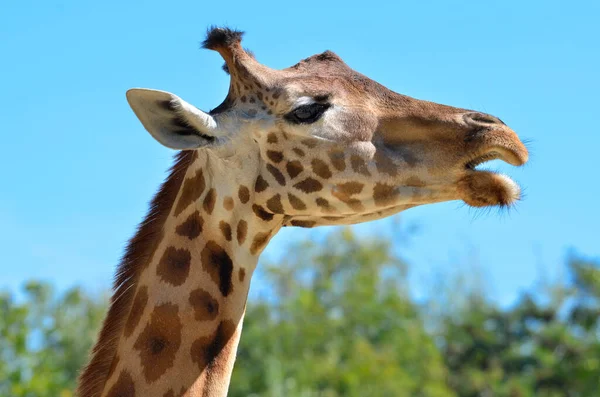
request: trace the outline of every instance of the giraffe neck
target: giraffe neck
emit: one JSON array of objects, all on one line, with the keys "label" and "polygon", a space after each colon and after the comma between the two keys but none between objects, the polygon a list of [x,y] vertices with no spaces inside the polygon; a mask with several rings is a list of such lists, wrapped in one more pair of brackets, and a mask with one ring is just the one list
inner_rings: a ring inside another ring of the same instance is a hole
[{"label": "giraffe neck", "polygon": [[[187,168],[178,193],[160,230],[160,236],[150,248],[148,259],[138,271],[132,286],[131,301],[120,327],[103,387],[97,394],[80,394],[89,396],[226,396],[240,336],[250,282],[259,254],[281,225],[282,216],[273,216],[253,204],[253,185],[247,186],[214,179],[211,175],[224,175],[215,171],[209,153],[198,154]],[[98,345],[104,342],[101,335]]]}]

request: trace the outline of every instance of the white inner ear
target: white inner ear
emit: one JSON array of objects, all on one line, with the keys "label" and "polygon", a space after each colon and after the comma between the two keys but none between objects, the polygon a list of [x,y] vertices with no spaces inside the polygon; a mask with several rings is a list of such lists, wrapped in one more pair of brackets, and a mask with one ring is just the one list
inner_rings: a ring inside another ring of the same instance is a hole
[{"label": "white inner ear", "polygon": [[192,127],[205,134],[214,136],[217,131],[217,122],[212,116],[200,110],[187,102],[176,96],[171,94],[172,98],[171,103],[177,115],[188,123]]},{"label": "white inner ear", "polygon": [[173,94],[164,91],[136,88],[127,91],[127,99],[134,112],[148,132],[158,141],[169,148],[182,150],[189,149],[194,149],[204,146],[218,144],[218,138],[224,135],[219,129],[216,120],[210,115],[200,110]]}]

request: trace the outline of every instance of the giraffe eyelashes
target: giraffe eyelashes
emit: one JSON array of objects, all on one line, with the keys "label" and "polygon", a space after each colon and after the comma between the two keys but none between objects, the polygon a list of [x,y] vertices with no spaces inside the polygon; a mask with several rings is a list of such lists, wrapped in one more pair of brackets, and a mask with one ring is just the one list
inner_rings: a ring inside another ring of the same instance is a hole
[{"label": "giraffe eyelashes", "polygon": [[308,124],[316,122],[324,113],[331,105],[327,103],[312,103],[308,104],[302,105],[292,111],[284,115],[284,119],[291,123],[296,124]]}]

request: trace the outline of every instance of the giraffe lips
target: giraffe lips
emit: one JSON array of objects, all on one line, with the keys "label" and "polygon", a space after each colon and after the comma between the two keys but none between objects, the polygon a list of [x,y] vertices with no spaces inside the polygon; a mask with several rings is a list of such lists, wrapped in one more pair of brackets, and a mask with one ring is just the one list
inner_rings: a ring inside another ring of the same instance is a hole
[{"label": "giraffe lips", "polygon": [[464,167],[468,170],[474,171],[477,166],[486,162],[498,159],[502,160],[509,164],[516,166],[521,166],[527,162],[528,156],[526,149],[523,146],[523,150],[516,150],[509,148],[498,146],[493,146],[469,158],[465,163]]},{"label": "giraffe lips", "polygon": [[499,174],[489,171],[476,170],[476,167],[488,161],[499,159],[516,166],[522,166],[527,160],[528,156],[525,148],[520,141],[517,141],[521,150],[516,150],[511,147],[499,146],[492,146],[468,158],[464,164],[464,167],[467,172],[457,183],[457,187],[460,198],[467,204],[474,207],[496,206],[505,207],[510,206],[520,199],[521,195],[521,190],[518,184],[506,175]]},{"label": "giraffe lips", "polygon": [[476,167],[481,164],[492,160],[499,159],[502,157],[499,153],[495,151],[491,151],[491,152],[481,155],[469,161],[465,164],[465,168],[468,170],[475,170]]},{"label": "giraffe lips", "polygon": [[466,204],[475,207],[498,206],[503,207],[507,207],[513,204],[520,199],[521,193],[521,189],[513,180],[506,176],[487,171],[474,171],[469,173],[458,181],[457,188],[459,196]]}]

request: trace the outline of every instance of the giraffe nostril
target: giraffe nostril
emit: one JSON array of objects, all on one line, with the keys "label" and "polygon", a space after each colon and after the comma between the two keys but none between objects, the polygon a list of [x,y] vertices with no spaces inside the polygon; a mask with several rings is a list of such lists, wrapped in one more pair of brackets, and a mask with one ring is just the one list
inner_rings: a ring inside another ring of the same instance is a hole
[{"label": "giraffe nostril", "polygon": [[483,113],[475,112],[471,112],[473,113],[468,113],[464,115],[464,120],[469,124],[473,124],[478,126],[485,125],[506,125],[503,121],[496,117]]}]

